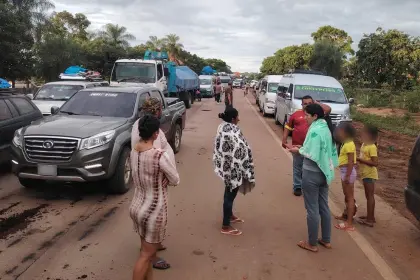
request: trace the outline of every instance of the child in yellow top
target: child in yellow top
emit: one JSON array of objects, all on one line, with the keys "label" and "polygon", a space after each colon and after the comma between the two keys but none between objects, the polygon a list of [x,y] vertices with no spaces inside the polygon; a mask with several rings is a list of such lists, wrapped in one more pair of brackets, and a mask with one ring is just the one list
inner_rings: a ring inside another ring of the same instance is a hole
[{"label": "child in yellow top", "polygon": [[378,173],[377,169],[378,161],[378,154],[377,147],[376,143],[378,135],[378,128],[371,126],[365,126],[362,132],[362,138],[363,144],[362,144],[359,158],[357,159],[359,163],[359,172],[361,176],[363,183],[365,191],[365,195],[367,200],[367,215],[359,217],[358,222],[363,225],[373,227],[374,223],[376,222],[374,213],[375,207],[374,188],[375,190],[375,181],[378,180]]},{"label": "child in yellow top", "polygon": [[335,226],[338,229],[348,231],[354,231],[353,218],[356,213],[356,203],[354,197],[354,185],[357,175],[355,165],[356,167],[356,147],[353,140],[356,134],[356,131],[351,123],[342,123],[337,128],[336,135],[338,142],[343,143],[341,146],[339,156],[339,165],[341,176],[342,186],[345,199],[346,208],[341,216],[336,217],[337,219],[346,221],[344,223],[340,223]]}]

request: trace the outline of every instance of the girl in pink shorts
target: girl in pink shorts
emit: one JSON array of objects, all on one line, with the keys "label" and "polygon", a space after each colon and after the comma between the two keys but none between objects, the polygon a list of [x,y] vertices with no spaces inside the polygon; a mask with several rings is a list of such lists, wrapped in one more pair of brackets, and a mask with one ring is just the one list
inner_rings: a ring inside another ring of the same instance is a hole
[{"label": "girl in pink shorts", "polygon": [[334,227],[340,230],[354,231],[353,218],[355,216],[357,207],[355,202],[354,193],[354,185],[357,176],[356,169],[356,147],[353,140],[356,134],[356,131],[351,123],[342,123],[337,127],[336,136],[338,141],[342,144],[340,148],[339,159],[339,164],[343,191],[345,198],[346,209],[341,217],[335,217],[340,220],[344,220],[344,223],[339,223]]}]

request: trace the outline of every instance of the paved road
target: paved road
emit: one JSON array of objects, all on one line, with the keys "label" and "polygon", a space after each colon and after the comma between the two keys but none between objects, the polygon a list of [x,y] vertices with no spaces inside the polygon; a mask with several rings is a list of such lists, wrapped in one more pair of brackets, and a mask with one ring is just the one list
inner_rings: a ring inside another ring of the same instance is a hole
[{"label": "paved road", "polygon": [[[305,213],[302,198],[295,198],[291,192],[291,162],[289,156],[280,148],[278,140],[279,128],[275,127],[272,120],[260,118],[248,100],[237,90],[235,96],[235,105],[240,111],[241,127],[254,152],[256,168],[257,186],[251,194],[237,197],[234,211],[246,221],[241,227],[244,233],[240,238],[220,235],[223,183],[213,174],[211,161],[213,140],[217,126],[220,122],[216,115],[225,107],[208,100],[195,104],[188,112],[188,124],[183,136],[182,150],[177,156],[178,167],[181,177],[181,185],[172,190],[170,200],[169,235],[165,243],[169,250],[160,254],[172,264],[171,270],[155,272],[156,279],[239,279],[250,279],[420,279],[420,233],[415,227],[378,200],[378,226],[373,229],[358,228],[357,232],[350,234],[333,230],[333,251],[322,250],[317,254],[304,251],[296,247],[296,242],[306,237]],[[131,271],[139,251],[139,239],[133,231],[128,214],[131,192],[123,196],[107,196],[101,190],[101,186],[75,185],[48,185],[36,191],[28,191],[19,187],[15,177],[4,173],[0,180],[0,279],[42,280],[49,279],[131,279]],[[331,185],[332,211],[342,202],[338,183]]]}]

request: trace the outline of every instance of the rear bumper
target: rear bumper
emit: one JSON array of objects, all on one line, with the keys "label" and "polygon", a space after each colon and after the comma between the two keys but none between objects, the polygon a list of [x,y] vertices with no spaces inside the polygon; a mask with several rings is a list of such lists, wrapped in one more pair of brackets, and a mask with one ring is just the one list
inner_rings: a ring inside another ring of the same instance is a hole
[{"label": "rear bumper", "polygon": [[416,192],[414,188],[407,186],[404,191],[405,197],[405,201],[407,209],[416,217],[416,219],[420,221],[420,193]]}]

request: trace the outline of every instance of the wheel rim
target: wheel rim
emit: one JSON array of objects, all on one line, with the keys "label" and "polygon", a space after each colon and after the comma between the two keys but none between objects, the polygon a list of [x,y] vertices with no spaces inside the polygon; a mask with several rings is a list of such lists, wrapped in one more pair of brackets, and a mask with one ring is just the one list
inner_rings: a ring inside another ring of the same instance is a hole
[{"label": "wheel rim", "polygon": [[181,129],[177,128],[175,134],[174,140],[175,148],[178,149],[180,144],[181,139],[180,130]]},{"label": "wheel rim", "polygon": [[124,171],[124,181],[125,185],[128,185],[130,181],[131,177],[131,171],[130,156],[128,156],[125,162]]}]

